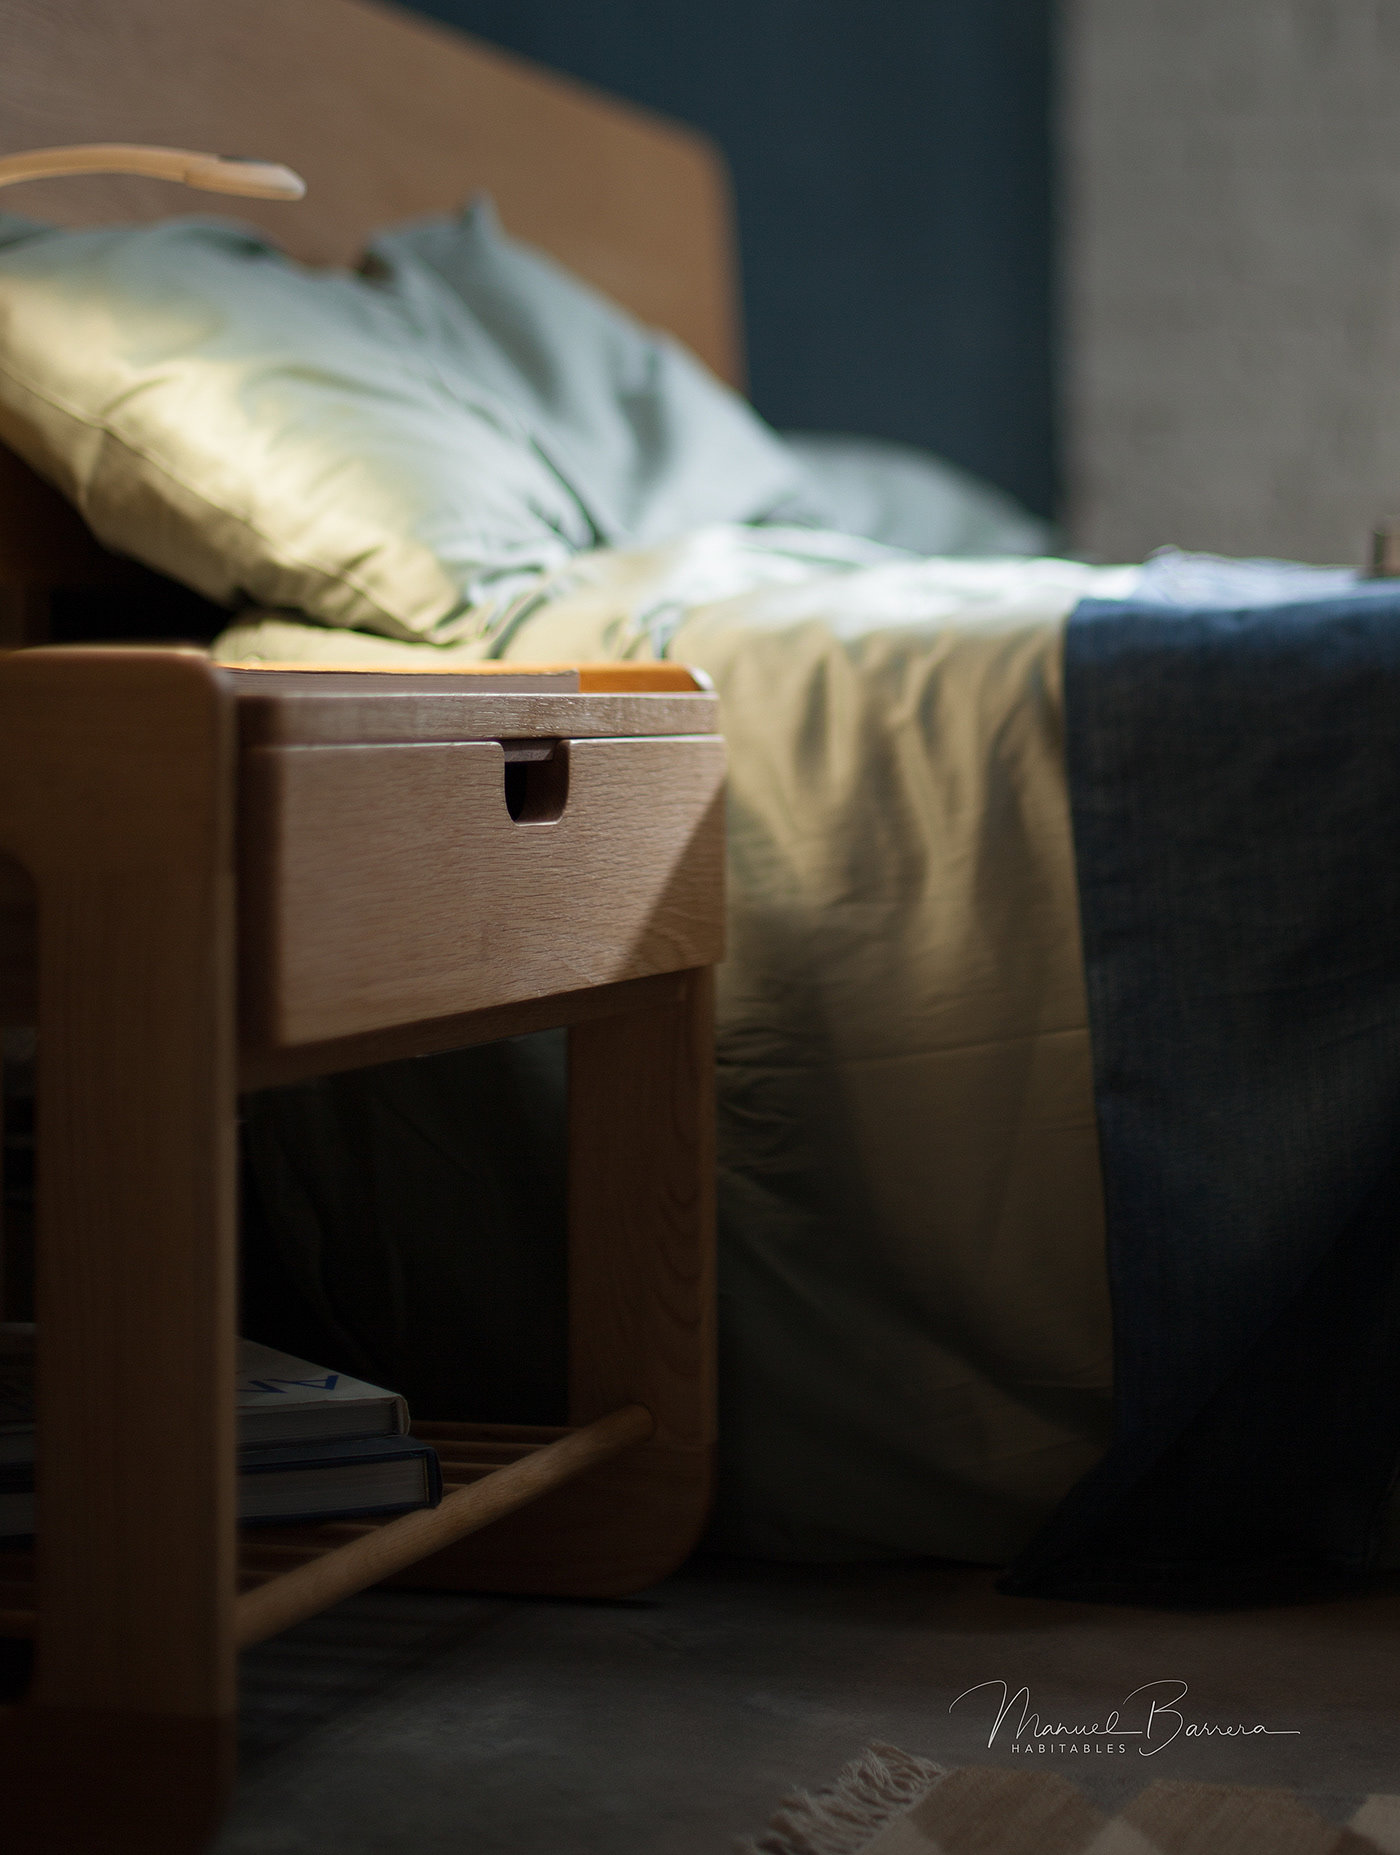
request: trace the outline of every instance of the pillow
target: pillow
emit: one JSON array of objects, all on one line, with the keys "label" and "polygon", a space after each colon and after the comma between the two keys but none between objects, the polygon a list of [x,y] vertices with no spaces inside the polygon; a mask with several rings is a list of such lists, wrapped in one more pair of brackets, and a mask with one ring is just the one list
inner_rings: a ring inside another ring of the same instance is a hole
[{"label": "pillow", "polygon": [[442,285],[432,308],[428,272],[397,290],[356,275],[297,266],[256,234],[226,223],[193,221],[63,232],[0,216],[0,437],[75,501],[100,539],[188,583],[215,601],[295,608],[325,623],[436,641],[475,635],[547,570],[601,537],[517,411],[464,369],[462,345],[447,328],[456,305]]},{"label": "pillow", "polygon": [[365,267],[398,295],[427,342],[451,353],[458,371],[517,410],[543,453],[573,489],[602,539],[611,545],[648,546],[711,523],[820,522],[801,464],[751,407],[670,336],[647,329],[544,255],[504,235],[490,200],[480,199],[458,216],[427,219],[380,236],[370,247]]},{"label": "pillow", "polygon": [[1044,555],[1054,543],[1050,525],[1030,514],[1005,493],[924,450],[890,441],[810,433],[789,433],[786,440],[808,474],[811,495],[825,526],[928,556]]},{"label": "pillow", "polygon": [[[929,520],[929,470],[945,511],[955,473],[931,460],[884,465],[885,491],[853,498],[850,467],[813,454],[824,482],[737,396],[670,338],[647,330],[543,256],[503,235],[487,200],[455,218],[431,218],[377,239],[360,274],[309,269],[287,259],[258,234],[226,222],[189,220],[65,233],[0,214],[0,438],[66,492],[100,538],[225,604],[294,609],[325,625],[483,648],[550,570],[598,543],[646,547],[714,523],[785,523],[835,527],[932,551],[1014,551],[1015,542]],[[980,496],[983,526],[1017,519],[998,493],[958,482],[964,513]],[[906,520],[918,473],[923,515]],[[895,480],[903,527],[886,519]]]}]

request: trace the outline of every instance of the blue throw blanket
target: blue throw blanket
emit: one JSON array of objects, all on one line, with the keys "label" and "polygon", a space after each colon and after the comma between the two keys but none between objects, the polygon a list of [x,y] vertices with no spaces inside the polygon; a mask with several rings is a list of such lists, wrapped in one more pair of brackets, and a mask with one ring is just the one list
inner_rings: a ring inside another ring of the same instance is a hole
[{"label": "blue throw blanket", "polygon": [[1115,1329],[1116,1430],[1108,1455],[1066,1500],[1003,1581],[1012,1592],[1134,1602],[1204,1604],[1301,1599],[1347,1586],[1369,1564],[1400,1454],[1400,588],[1261,564],[1241,569],[1177,562],[1128,603],[1083,602],[1066,637],[1067,747],[1106,1200]]}]

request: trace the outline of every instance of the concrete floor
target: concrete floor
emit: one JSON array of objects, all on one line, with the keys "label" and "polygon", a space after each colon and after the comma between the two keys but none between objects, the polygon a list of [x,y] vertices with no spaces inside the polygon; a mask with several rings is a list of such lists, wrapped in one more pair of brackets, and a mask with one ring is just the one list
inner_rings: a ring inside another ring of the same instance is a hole
[{"label": "concrete floor", "polygon": [[[1187,1681],[1183,1721],[1268,1726],[1279,1736],[1178,1737],[1146,1757],[1131,1736],[1125,1754],[1050,1754],[1104,1806],[1115,1806],[1158,1777],[1294,1786],[1336,1821],[1367,1791],[1400,1792],[1400,1578],[1363,1599],[1281,1611],[1185,1616],[1002,1598],[984,1570],[931,1564],[811,1569],[701,1559],[654,1591],[623,1603],[577,1604],[403,1593],[368,1593],[245,1657],[242,1778],[216,1855],[728,1855],[737,1836],[759,1832],[787,1790],[825,1785],[864,1744],[882,1740],[947,1764],[1014,1763],[1007,1724],[988,1748],[997,1700],[985,1690],[949,1707],[974,1682],[1026,1683],[1041,1719],[1091,1725],[1119,1706],[1123,1725],[1143,1726],[1143,1704],[1123,1701],[1142,1682]],[[1153,1733],[1160,1744],[1172,1722],[1159,1713]]]}]

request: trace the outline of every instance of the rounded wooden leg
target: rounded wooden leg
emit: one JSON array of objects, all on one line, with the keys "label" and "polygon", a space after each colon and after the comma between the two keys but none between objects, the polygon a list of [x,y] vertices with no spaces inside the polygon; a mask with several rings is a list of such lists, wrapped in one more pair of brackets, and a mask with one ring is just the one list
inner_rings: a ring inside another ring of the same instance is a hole
[{"label": "rounded wooden leg", "polygon": [[206,1846],[228,1783],[235,1701],[234,1256],[234,734],[232,697],[211,665],[192,653],[94,650],[17,652],[0,663],[0,850],[31,873],[38,895],[37,1283],[37,1625],[31,1698],[0,1716],[0,1845],[8,1855],[183,1855]]},{"label": "rounded wooden leg", "polygon": [[711,1500],[715,1427],[714,1146],[713,990],[710,970],[696,969],[674,1001],[576,1025],[570,1031],[570,1422],[583,1423],[633,1402],[648,1407],[657,1423],[654,1438],[409,1570],[400,1581],[454,1588],[587,1597],[623,1595],[655,1582],[684,1561],[703,1529]]}]

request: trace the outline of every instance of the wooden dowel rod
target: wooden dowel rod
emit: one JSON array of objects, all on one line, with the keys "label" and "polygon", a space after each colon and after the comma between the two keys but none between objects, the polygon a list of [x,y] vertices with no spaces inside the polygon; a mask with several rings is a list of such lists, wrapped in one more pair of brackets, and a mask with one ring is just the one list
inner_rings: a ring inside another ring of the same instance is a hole
[{"label": "wooden dowel rod", "polygon": [[573,1432],[525,1458],[503,1466],[475,1484],[454,1490],[435,1508],[411,1512],[237,1597],[235,1612],[235,1638],[240,1647],[249,1646],[410,1565],[421,1558],[519,1508],[558,1485],[654,1434],[652,1414],[640,1405],[629,1405]]}]

